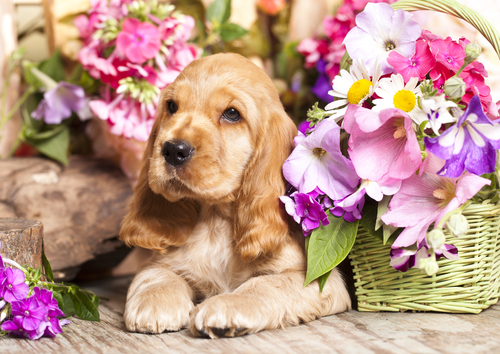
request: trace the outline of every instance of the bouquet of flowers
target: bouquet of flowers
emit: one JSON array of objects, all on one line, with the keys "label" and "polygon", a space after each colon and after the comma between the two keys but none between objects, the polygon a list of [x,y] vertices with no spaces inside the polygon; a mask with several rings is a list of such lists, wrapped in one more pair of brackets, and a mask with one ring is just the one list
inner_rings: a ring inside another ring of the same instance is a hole
[{"label": "bouquet of flowers", "polygon": [[79,61],[92,78],[100,81],[98,97],[93,98],[89,104],[92,111],[95,115],[109,124],[109,130],[112,134],[145,142],[148,138],[154,121],[157,104],[156,100],[160,90],[173,82],[183,68],[201,54],[194,46],[187,44],[195,24],[194,18],[174,11],[174,6],[170,4],[161,4],[154,0],[91,0],[91,7],[87,15],[79,15],[74,22],[81,34],[84,44],[78,55]]},{"label": "bouquet of flowers", "polygon": [[498,201],[500,126],[498,107],[492,100],[489,89],[484,82],[487,73],[483,65],[475,60],[480,52],[480,47],[464,38],[456,40],[440,37],[420,28],[408,12],[397,10],[387,3],[370,3],[356,18],[356,25],[345,37],[344,42],[352,65],[335,77],[329,94],[335,99],[322,110],[316,104],[308,113],[309,129],[295,138],[295,148],[283,166],[284,177],[291,185],[288,195],[280,198],[286,210],[302,228],[304,236],[308,236],[307,245],[308,266],[306,284],[317,278],[324,285],[332,268],[345,258],[353,246],[359,225],[386,243],[391,243],[390,262],[395,269],[405,272],[410,268],[420,268],[431,276],[439,270],[437,259],[443,257],[454,260],[460,257],[457,248],[446,240],[443,230],[459,237],[468,231],[468,221],[461,213],[471,202]]},{"label": "bouquet of flowers", "polygon": [[328,15],[324,17],[322,24],[323,33],[319,33],[313,38],[308,38],[301,40],[296,49],[305,59],[304,65],[306,69],[310,69],[315,68],[318,74],[316,81],[311,90],[318,98],[324,101],[329,101],[331,96],[327,95],[331,87],[331,82],[340,72],[341,61],[345,53],[346,49],[343,42],[346,35],[355,25],[355,16],[362,11],[368,2],[378,3],[377,2],[393,3],[397,0],[345,0],[338,8],[334,16]]},{"label": "bouquet of flowers", "polygon": [[82,320],[99,321],[99,313],[97,309],[99,302],[99,298],[91,292],[81,289],[74,285],[57,284],[53,282],[53,276],[50,264],[43,253],[44,270],[46,274],[42,274],[41,268],[36,269],[22,266],[10,259],[4,258],[0,255],[0,336],[9,335],[28,338],[32,340],[38,339],[44,336],[53,338],[58,334],[63,332],[62,327],[70,323],[65,317],[77,314]]}]

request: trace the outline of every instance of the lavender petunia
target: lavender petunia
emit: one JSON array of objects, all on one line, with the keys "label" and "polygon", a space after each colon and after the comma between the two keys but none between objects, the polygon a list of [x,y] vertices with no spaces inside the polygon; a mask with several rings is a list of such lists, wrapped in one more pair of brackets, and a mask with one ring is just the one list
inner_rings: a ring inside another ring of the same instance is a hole
[{"label": "lavender petunia", "polygon": [[368,68],[374,68],[374,62],[378,60],[381,64],[382,75],[395,72],[393,67],[387,61],[387,57],[391,51],[396,50],[405,57],[410,58],[414,53],[416,44],[416,40],[420,37],[421,31],[419,24],[411,19],[411,14],[402,10],[394,10],[389,4],[383,3],[368,3],[363,12],[356,16],[356,26],[348,33],[343,42],[346,46],[347,51],[353,60],[362,59]]},{"label": "lavender petunia", "polygon": [[471,100],[467,108],[464,113],[454,125],[450,127],[438,137],[432,138],[426,137],[425,142],[426,148],[435,155],[440,158],[446,160],[445,165],[437,174],[448,177],[459,177],[465,170],[477,175],[494,172],[496,162],[497,154],[496,150],[500,149],[500,121],[491,121],[482,110],[482,105],[478,96],[474,96]]},{"label": "lavender petunia", "polygon": [[340,127],[333,121],[323,120],[309,136],[297,136],[295,140],[296,146],[292,153],[285,162],[283,166],[283,173],[286,180],[292,185],[297,188],[300,193],[308,193],[312,191],[317,187],[320,189],[333,200],[339,200],[354,192],[359,180],[351,161],[341,154],[340,147]]},{"label": "lavender petunia", "polygon": [[86,106],[85,93],[82,87],[62,81],[57,84],[55,88],[45,92],[43,100],[39,104],[36,110],[32,112],[31,116],[35,119],[43,119],[48,124],[60,124],[65,119],[70,117],[72,113],[81,111]]}]

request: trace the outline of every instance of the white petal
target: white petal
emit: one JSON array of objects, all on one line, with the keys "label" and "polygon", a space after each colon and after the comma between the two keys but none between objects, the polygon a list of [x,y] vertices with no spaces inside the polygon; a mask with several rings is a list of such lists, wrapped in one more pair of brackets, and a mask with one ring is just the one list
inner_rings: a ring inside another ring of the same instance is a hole
[{"label": "white petal", "polygon": [[453,154],[456,155],[460,153],[463,147],[465,138],[465,131],[463,127],[459,127],[461,128],[458,128],[458,132],[456,136],[455,143],[453,151]]},{"label": "white petal", "polygon": [[468,125],[466,126],[475,145],[482,148],[482,146],[483,148],[486,144],[484,140],[479,134],[471,125]]}]

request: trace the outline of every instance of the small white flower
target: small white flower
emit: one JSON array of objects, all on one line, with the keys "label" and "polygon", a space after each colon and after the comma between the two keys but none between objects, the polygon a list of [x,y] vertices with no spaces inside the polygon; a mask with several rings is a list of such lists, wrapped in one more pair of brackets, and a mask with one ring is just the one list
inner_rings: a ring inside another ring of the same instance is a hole
[{"label": "small white flower", "polygon": [[336,99],[325,107],[326,112],[331,115],[328,119],[332,119],[337,122],[344,117],[348,104],[362,105],[366,99],[372,96],[378,86],[378,82],[381,74],[379,64],[375,62],[373,78],[370,76],[364,63],[360,60],[355,60],[348,73],[346,70],[341,70],[339,75],[337,75],[333,81],[332,91],[327,92]]},{"label": "small white flower", "polygon": [[375,93],[382,98],[373,100],[374,106],[372,110],[376,112],[379,112],[387,108],[395,108],[400,109],[407,113],[418,126],[423,122],[427,120],[427,116],[423,110],[418,106],[417,101],[422,95],[421,89],[418,85],[418,78],[412,77],[406,85],[401,74],[393,75],[389,78],[380,79],[379,86],[375,91]]},{"label": "small white flower", "polygon": [[439,130],[442,124],[456,122],[457,118],[453,117],[448,110],[450,108],[457,108],[458,106],[453,102],[445,99],[445,95],[440,95],[425,99],[422,97],[419,98],[419,102],[422,109],[427,116],[429,123],[428,124],[436,135],[440,135]]}]

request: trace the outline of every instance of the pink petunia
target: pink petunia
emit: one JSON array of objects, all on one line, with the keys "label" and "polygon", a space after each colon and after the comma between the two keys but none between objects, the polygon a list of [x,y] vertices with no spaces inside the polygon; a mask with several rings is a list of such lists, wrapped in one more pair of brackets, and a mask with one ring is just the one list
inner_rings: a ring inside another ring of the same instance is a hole
[{"label": "pink petunia", "polygon": [[386,224],[405,228],[392,245],[393,249],[410,246],[420,242],[425,238],[427,230],[432,223],[438,222],[449,212],[457,208],[475,195],[483,186],[492,183],[489,180],[467,172],[458,178],[450,178],[437,175],[438,171],[444,166],[445,161],[438,158],[431,153],[429,153],[418,175],[414,175],[403,181],[401,188],[394,196],[389,205],[389,212],[382,216],[382,221]]},{"label": "pink petunia", "polygon": [[403,76],[405,83],[409,81],[411,77],[418,77],[421,81],[425,79],[427,74],[435,65],[435,60],[430,50],[426,41],[422,40],[418,40],[416,44],[416,50],[414,55],[409,59],[396,51],[389,52],[388,63],[393,66],[397,73],[401,74]]},{"label": "pink petunia", "polygon": [[385,183],[389,181],[403,180],[414,174],[421,164],[420,146],[412,126],[414,121],[402,110],[391,108],[384,109],[379,113],[354,105],[349,105],[344,120],[344,128],[350,134],[348,152],[357,173],[361,178],[380,183]]},{"label": "pink petunia", "polygon": [[161,37],[157,27],[148,22],[142,22],[134,18],[126,18],[123,24],[122,31],[118,34],[116,43],[118,51],[133,63],[143,64],[148,59],[154,58],[156,54],[159,50],[161,45]]}]

